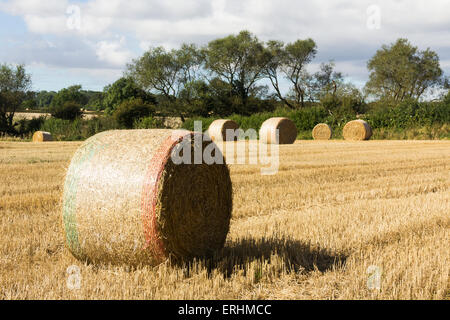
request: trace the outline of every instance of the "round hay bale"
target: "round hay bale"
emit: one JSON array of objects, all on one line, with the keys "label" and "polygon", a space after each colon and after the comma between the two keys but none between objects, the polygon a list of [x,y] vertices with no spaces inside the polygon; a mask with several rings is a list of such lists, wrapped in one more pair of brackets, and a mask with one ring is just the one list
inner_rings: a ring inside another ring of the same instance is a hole
[{"label": "round hay bale", "polygon": [[231,120],[226,120],[222,119],[220,120],[216,120],[212,122],[208,130],[208,134],[210,138],[214,141],[237,141],[237,137],[234,135],[230,137],[227,137],[227,130],[234,130],[234,131],[239,129],[239,127],[237,123]]},{"label": "round hay bale", "polygon": [[330,140],[332,137],[332,133],[333,135],[332,129],[329,125],[324,123],[319,123],[321,124],[316,125],[313,130],[312,133],[314,140]]},{"label": "round hay bale", "polygon": [[[188,259],[209,255],[223,247],[229,230],[232,208],[232,186],[227,163],[207,165],[204,160],[199,164],[194,164],[195,148],[202,150],[213,142],[202,141],[203,134],[178,130],[130,130],[103,132],[88,139],[75,153],[67,172],[64,189],[62,205],[62,213],[67,247],[75,257],[83,261],[117,264],[138,265],[157,265],[171,256],[177,259]],[[173,153],[183,155],[183,150],[191,150],[191,164],[175,164],[171,157]]]},{"label": "round hay bale", "polygon": [[355,121],[351,121],[346,124],[343,130],[343,136],[345,140],[356,141],[368,140],[371,138],[372,134],[372,130],[370,126],[366,121],[362,120],[353,120]]},{"label": "round hay bale", "polygon": [[51,134],[52,133],[40,131],[36,131],[33,135],[32,139],[34,143],[35,142],[44,142],[53,141],[53,138]]},{"label": "round hay bale", "polygon": [[[259,133],[261,141],[267,144],[292,144],[296,141],[297,135],[297,129],[294,123],[290,119],[286,118],[272,118],[267,120],[263,123]],[[279,135],[277,138],[277,130],[279,130]]]}]

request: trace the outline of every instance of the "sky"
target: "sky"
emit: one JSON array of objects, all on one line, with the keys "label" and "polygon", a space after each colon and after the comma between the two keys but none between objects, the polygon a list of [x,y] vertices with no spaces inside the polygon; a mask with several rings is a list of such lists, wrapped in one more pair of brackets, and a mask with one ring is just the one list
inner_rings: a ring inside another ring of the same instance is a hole
[{"label": "sky", "polygon": [[59,0],[0,0],[0,63],[25,64],[28,71],[32,76],[34,90],[57,90],[75,84],[81,84],[85,90],[99,90],[121,77],[127,63],[140,56],[151,46],[163,46],[169,49],[177,47],[183,43],[193,43],[204,45],[214,39],[247,30],[255,34],[264,42],[273,39],[291,42],[300,39],[312,38],[317,42],[318,54],[309,68],[314,72],[322,62],[335,61],[336,70],[342,72],[348,80],[362,87],[368,78],[367,62],[383,44],[389,44],[401,37],[405,37],[422,50],[430,48],[438,53],[445,74],[450,76],[450,0],[317,0],[313,1],[283,0],[92,0],[79,1]]}]

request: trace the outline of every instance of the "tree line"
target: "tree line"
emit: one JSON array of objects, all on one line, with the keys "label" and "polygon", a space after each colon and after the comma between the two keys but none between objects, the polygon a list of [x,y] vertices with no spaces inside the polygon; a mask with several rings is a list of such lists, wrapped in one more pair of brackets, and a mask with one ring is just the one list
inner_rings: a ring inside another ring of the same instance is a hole
[{"label": "tree line", "polygon": [[[4,64],[0,66],[0,132],[14,133],[14,114],[18,109],[43,110],[51,112],[54,117],[72,120],[80,116],[83,109],[102,111],[107,115],[112,115],[128,128],[134,120],[149,116],[175,116],[185,120],[192,117],[225,117],[234,114],[247,116],[257,113],[273,111],[278,108],[299,110],[320,105],[331,115],[339,116],[344,113],[364,114],[372,101],[393,107],[408,99],[419,99],[432,89],[448,89],[448,80],[441,69],[438,55],[430,49],[420,50],[406,39],[400,39],[389,45],[383,45],[368,62],[369,79],[362,91],[344,79],[343,73],[336,70],[333,61],[323,62],[315,73],[310,72],[308,67],[316,57],[318,51],[317,44],[311,39],[301,39],[288,43],[277,40],[262,41],[249,31],[243,31],[238,34],[216,39],[201,47],[194,44],[184,44],[176,49],[168,50],[163,47],[152,47],[141,56],[127,65],[122,78],[104,88],[103,92],[87,91],[78,85],[63,89],[58,92],[30,92],[31,80],[23,66],[12,66]],[[283,90],[288,85],[288,91]]]}]

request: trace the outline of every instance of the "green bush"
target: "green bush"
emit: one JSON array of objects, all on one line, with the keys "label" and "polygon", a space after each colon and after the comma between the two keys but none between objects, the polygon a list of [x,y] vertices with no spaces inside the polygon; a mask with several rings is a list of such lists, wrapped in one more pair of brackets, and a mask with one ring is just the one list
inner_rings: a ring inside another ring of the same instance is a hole
[{"label": "green bush", "polygon": [[[412,100],[396,105],[384,104],[380,102],[374,103],[370,111],[363,117],[374,127],[374,139],[450,139],[450,95],[440,102],[431,102],[425,103]],[[356,118],[354,111],[343,108],[330,113],[323,106],[313,106],[304,109],[294,110],[283,108],[279,108],[272,112],[256,113],[250,116],[234,115],[227,117],[237,122],[243,130],[254,129],[258,132],[263,122],[272,117],[288,117],[298,126],[298,139],[312,139],[311,131],[316,124],[323,122],[332,126],[334,132],[333,137],[337,139],[342,139],[342,128],[347,122]],[[76,140],[85,140],[91,136],[103,131],[123,128],[125,124],[116,122],[116,117],[107,116],[86,120],[78,118],[73,121],[53,118],[48,119],[40,118],[29,120],[19,120],[16,129],[21,135],[25,136],[34,131],[41,130],[51,132],[55,139],[67,141]],[[131,128],[142,129],[147,129],[163,127],[163,120],[153,117],[153,106],[147,105],[138,99],[134,99],[124,104],[124,114],[126,119],[132,119]],[[206,131],[214,120],[219,117],[198,117],[187,119],[183,124],[183,129],[194,130],[194,121],[202,121],[202,130]],[[141,116],[148,113],[148,107],[151,114],[147,116]]]},{"label": "green bush", "polygon": [[42,126],[40,130],[50,132],[55,140],[67,141],[72,140],[82,140],[81,131],[81,119],[77,119],[73,121],[55,118],[51,118],[46,120]]},{"label": "green bush", "polygon": [[[329,115],[323,107],[312,107],[304,109],[294,110],[280,108],[272,112],[256,113],[250,116],[234,115],[227,117],[234,121],[245,131],[249,129],[254,129],[258,132],[264,122],[269,119],[275,117],[286,117],[292,120],[295,124],[299,132],[302,132],[302,136],[306,136],[304,132],[312,130],[314,126],[321,122],[328,121],[328,123],[332,124],[334,119],[329,119]],[[188,130],[194,130],[194,121],[202,121],[203,132],[207,130],[212,122],[218,118],[198,118],[193,118],[186,120],[182,127]],[[334,121],[336,124],[340,121]]]},{"label": "green bush", "polygon": [[98,133],[109,130],[113,130],[118,128],[116,121],[111,117],[104,117],[100,118],[96,118],[88,120],[78,119],[72,121],[53,118],[47,119],[42,125],[40,129],[43,131],[47,131],[51,133],[54,139],[60,141],[73,141],[84,140]]},{"label": "green bush", "polygon": [[155,118],[150,116],[150,117],[141,118],[135,121],[133,127],[135,129],[151,129],[160,128],[163,126],[162,121],[158,120]]},{"label": "green bush", "polygon": [[[435,129],[450,124],[450,93],[440,102],[419,102],[415,100],[407,100],[397,105],[393,105],[385,102],[377,102],[372,104],[370,111],[362,117],[369,122],[373,129],[383,128],[385,133],[379,135],[379,138],[386,137],[394,137],[398,138],[407,137],[429,138],[440,137],[444,138],[447,137],[447,129]],[[264,121],[273,117],[286,117],[292,120],[295,124],[299,132],[298,139],[311,139],[311,131],[317,123],[328,123],[333,129],[333,138],[342,138],[342,130],[346,123],[356,118],[356,104],[350,103],[348,105],[342,104],[340,108],[335,108],[333,112],[329,112],[324,106],[314,106],[298,110],[293,110],[280,108],[272,112],[256,113],[250,116],[233,115],[228,117],[238,123],[241,129],[246,130],[253,128],[258,131]],[[194,121],[198,120],[202,121],[204,131],[208,129],[209,125],[217,118],[193,118],[188,120],[183,124],[183,128],[190,130],[194,130]],[[412,128],[416,128],[416,130],[407,130]]]},{"label": "green bush", "polygon": [[41,116],[37,118],[27,119],[21,119],[17,121],[16,129],[18,134],[22,137],[29,135],[35,132],[35,131],[39,131],[41,127],[46,120],[46,116]]},{"label": "green bush", "polygon": [[65,120],[74,120],[78,118],[82,115],[81,105],[77,103],[72,101],[67,101],[69,102],[65,102],[62,106],[57,106],[53,108],[51,113],[54,118]]},{"label": "green bush", "polygon": [[396,105],[391,105],[387,103],[384,105],[380,105],[372,110],[367,116],[367,119],[373,128],[399,128],[403,129],[407,128],[416,127],[431,126],[435,124],[439,124],[450,123],[450,101],[445,100],[441,102],[419,102],[416,100],[408,100]]},{"label": "green bush", "polygon": [[67,88],[62,89],[54,95],[52,99],[51,100],[51,106],[52,108],[56,108],[64,105],[65,103],[70,102],[75,103],[80,105],[84,105],[87,103],[87,99],[83,93],[81,92],[82,86],[80,85],[74,85]]},{"label": "green bush", "polygon": [[155,110],[153,105],[143,101],[143,100],[139,98],[137,99],[131,99],[123,102],[117,108],[114,113],[114,117],[119,125],[120,126],[129,129],[133,128],[135,122],[142,118],[148,117],[153,115]]},{"label": "green bush", "polygon": [[207,130],[213,121],[217,120],[219,118],[213,117],[206,118],[204,117],[195,117],[197,118],[192,118],[188,119],[182,124],[182,128],[187,130],[194,131],[194,122],[196,121],[200,121],[202,124],[202,130],[203,132]]},{"label": "green bush", "polygon": [[114,130],[119,128],[119,126],[114,118],[110,116],[105,117],[100,117],[82,121],[81,132],[81,136],[85,139],[101,132],[110,130]]},{"label": "green bush", "polygon": [[441,125],[435,124],[431,126],[419,127],[420,126],[402,129],[398,128],[379,128],[374,130],[374,134],[373,139],[380,140],[427,140],[446,139],[450,139],[450,125],[446,124]]},{"label": "green bush", "polygon": [[134,98],[138,98],[147,103],[155,105],[157,101],[155,96],[142,90],[135,82],[133,79],[123,77],[118,80],[112,84],[105,87],[103,100],[99,104],[100,109],[105,109],[106,114],[112,114],[118,106],[120,106],[123,102]]}]

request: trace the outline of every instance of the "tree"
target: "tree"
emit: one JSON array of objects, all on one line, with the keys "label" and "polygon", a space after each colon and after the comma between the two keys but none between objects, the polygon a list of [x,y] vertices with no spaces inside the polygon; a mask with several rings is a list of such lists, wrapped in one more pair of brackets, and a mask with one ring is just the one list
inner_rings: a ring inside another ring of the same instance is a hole
[{"label": "tree", "polygon": [[181,91],[179,99],[183,109],[185,113],[194,116],[208,117],[216,111],[221,108],[221,104],[217,104],[216,98],[212,86],[203,80],[195,80],[197,81],[192,81],[187,84],[184,90]]},{"label": "tree", "polygon": [[99,111],[102,110],[102,105],[104,94],[103,92],[88,90],[82,90],[81,92],[82,94],[85,98],[86,104],[83,106],[85,110],[91,110],[91,111],[95,110]]},{"label": "tree", "polygon": [[219,78],[228,84],[230,96],[236,95],[240,100],[243,107],[247,107],[248,99],[256,85],[257,81],[265,77],[264,69],[269,60],[269,56],[263,45],[256,36],[247,31],[241,31],[237,36],[232,35],[219,39],[210,42],[207,47],[203,50],[205,58],[205,67],[210,70],[214,78]]},{"label": "tree", "polygon": [[37,105],[37,93],[33,91],[27,91],[25,95],[24,100],[21,105],[21,109],[24,110],[28,110],[28,109],[32,110],[36,109]]},{"label": "tree", "polygon": [[81,109],[81,105],[73,101],[68,101],[63,104],[63,105],[55,107],[52,111],[51,115],[55,118],[72,121],[80,117],[83,113]]},{"label": "tree", "polygon": [[194,44],[183,44],[180,49],[176,50],[167,51],[162,47],[151,48],[140,58],[135,60],[127,66],[127,75],[133,78],[140,87],[147,91],[157,93],[161,99],[158,101],[160,106],[167,113],[177,115],[184,121],[187,114],[183,108],[183,101],[179,101],[182,91],[184,99],[188,101],[191,97],[189,84],[197,80],[199,75],[203,59],[201,53]]},{"label": "tree", "polygon": [[104,96],[101,105],[104,110],[109,114],[113,113],[117,107],[125,101],[129,100],[132,98],[138,98],[147,103],[153,104],[157,104],[156,98],[154,95],[147,92],[140,88],[132,78],[128,77],[123,77],[118,80],[112,84],[105,87],[104,90]]},{"label": "tree", "polygon": [[38,108],[42,109],[49,108],[55,95],[56,95],[56,92],[52,91],[48,92],[49,91],[41,91],[37,94],[36,99],[36,100]]},{"label": "tree", "polygon": [[81,91],[82,86],[80,85],[74,85],[67,88],[61,89],[53,98],[51,103],[51,107],[54,109],[60,107],[61,107],[67,102],[73,102],[83,106],[87,103],[87,99],[86,97]]},{"label": "tree", "polygon": [[328,63],[322,63],[320,66],[320,70],[314,74],[311,78],[309,86],[309,96],[311,101],[317,101],[321,100],[323,96],[328,95],[336,96],[337,93],[340,86],[343,85],[343,76],[341,72],[335,71],[335,65],[332,61]]},{"label": "tree", "polygon": [[31,86],[31,77],[27,74],[23,65],[19,65],[15,67],[5,64],[2,65],[0,65],[0,132],[11,134],[15,134],[14,123],[13,121],[15,112],[21,105],[25,97],[27,92]]},{"label": "tree", "polygon": [[319,96],[321,105],[328,111],[328,113],[334,116],[334,118],[341,119],[345,117],[345,115],[350,115],[361,114],[366,112],[367,106],[363,95],[358,88],[353,85],[349,83],[345,83],[341,82],[340,85],[329,91],[323,91],[321,95]]},{"label": "tree", "polygon": [[[317,52],[317,48],[315,42],[310,38],[305,40],[298,40],[292,43],[286,44],[280,41],[272,40],[267,42],[266,50],[269,60],[264,69],[266,77],[269,79],[275,91],[276,96],[290,108],[295,108],[295,105],[303,107],[311,89],[311,83],[314,77],[307,72],[306,67],[312,60],[315,56]],[[280,85],[280,81],[279,77],[280,73],[290,82],[292,86],[291,90],[294,103],[282,95]]]},{"label": "tree", "polygon": [[132,98],[131,100],[125,101],[118,107],[116,109],[114,113],[114,117],[118,124],[128,129],[133,128],[134,123],[139,120],[146,117],[152,116],[154,113],[154,106],[144,101],[140,98]]},{"label": "tree", "polygon": [[429,49],[420,51],[407,40],[401,38],[389,46],[383,45],[381,49],[377,51],[373,58],[369,60],[367,66],[370,73],[369,80],[366,85],[368,93],[379,98],[391,100],[395,102],[402,101],[409,98],[418,99],[429,89],[434,87],[442,83],[442,71],[440,67],[439,58],[437,54]]},{"label": "tree", "polygon": [[308,88],[307,84],[310,77],[306,69],[306,65],[310,63],[317,53],[317,47],[315,43],[312,39],[308,39],[304,40],[298,40],[293,43],[290,43],[285,46],[285,52],[283,62],[281,68],[287,79],[293,86],[293,90],[295,94],[295,102],[303,108],[305,105],[305,99],[307,94]]},{"label": "tree", "polygon": [[284,43],[280,41],[272,40],[268,41],[266,51],[270,61],[266,65],[264,71],[266,76],[270,81],[275,91],[275,95],[290,108],[294,108],[294,105],[287,99],[282,94],[280,85],[279,76],[280,71],[285,62],[285,56]]}]

